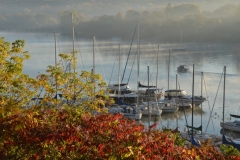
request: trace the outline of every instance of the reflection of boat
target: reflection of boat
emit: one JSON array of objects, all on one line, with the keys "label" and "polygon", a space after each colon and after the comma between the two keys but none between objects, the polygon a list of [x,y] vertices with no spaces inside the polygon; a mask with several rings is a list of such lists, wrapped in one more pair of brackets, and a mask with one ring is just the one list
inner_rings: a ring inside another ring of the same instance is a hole
[{"label": "reflection of boat", "polygon": [[185,65],[180,65],[177,67],[177,71],[180,72],[185,72],[189,70],[189,68]]}]

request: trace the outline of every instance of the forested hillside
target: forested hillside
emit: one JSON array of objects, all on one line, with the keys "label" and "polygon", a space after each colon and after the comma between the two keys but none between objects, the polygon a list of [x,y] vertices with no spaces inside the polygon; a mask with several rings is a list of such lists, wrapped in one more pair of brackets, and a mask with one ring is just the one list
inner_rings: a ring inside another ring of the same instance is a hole
[{"label": "forested hillside", "polygon": [[90,38],[94,35],[101,39],[121,38],[122,39],[131,39],[137,22],[138,21],[140,25],[140,36],[142,40],[162,42],[164,43],[171,42],[180,42],[180,33],[182,30],[183,36],[183,42],[239,42],[240,38],[240,27],[240,3],[234,0],[230,1],[223,0],[213,1],[195,1],[180,3],[176,0],[169,3],[165,1],[160,2],[156,0],[149,2],[142,0],[123,0],[119,1],[99,0],[92,0],[90,1],[84,0],[0,0],[0,28],[1,32],[7,31],[16,32],[40,32],[42,33],[55,31],[67,36],[71,36],[72,22],[70,13],[74,13],[74,23],[76,35],[80,38]]}]

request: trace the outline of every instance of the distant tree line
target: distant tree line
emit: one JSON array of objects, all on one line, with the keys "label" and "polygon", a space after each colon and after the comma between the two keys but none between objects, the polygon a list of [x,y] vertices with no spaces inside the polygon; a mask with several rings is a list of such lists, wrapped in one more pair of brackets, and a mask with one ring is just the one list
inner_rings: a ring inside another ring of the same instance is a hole
[{"label": "distant tree line", "polygon": [[182,42],[240,42],[240,5],[228,4],[222,6],[213,11],[202,11],[200,6],[193,4],[181,4],[173,6],[169,3],[162,9],[151,11],[137,11],[132,9],[127,11],[124,14],[120,12],[115,15],[103,15],[94,17],[89,19],[83,15],[80,11],[67,9],[60,11],[56,14],[48,12],[43,12],[45,10],[50,10],[51,6],[45,5],[41,6],[43,11],[39,12],[28,9],[24,9],[19,12],[15,12],[11,14],[0,14],[0,29],[3,31],[11,31],[44,32],[51,32],[56,31],[61,33],[66,36],[71,36],[72,22],[71,13],[75,14],[73,21],[75,28],[75,34],[80,38],[90,38],[94,35],[99,39],[103,39],[120,38],[124,40],[131,40],[137,21],[139,22],[140,30],[140,36],[141,40],[154,41],[165,43],[180,42],[180,32],[182,32]]}]

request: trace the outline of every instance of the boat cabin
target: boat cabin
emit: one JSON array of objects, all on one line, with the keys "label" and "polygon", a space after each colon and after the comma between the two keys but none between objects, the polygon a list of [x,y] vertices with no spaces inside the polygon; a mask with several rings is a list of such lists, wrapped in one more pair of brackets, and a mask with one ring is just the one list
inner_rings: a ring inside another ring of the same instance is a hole
[{"label": "boat cabin", "polygon": [[120,95],[127,94],[129,94],[133,92],[130,87],[126,84],[125,83],[123,84],[119,84],[121,85],[115,84],[109,84],[107,88],[107,92],[110,94],[118,94],[119,90],[119,86],[120,88]]},{"label": "boat cabin", "polygon": [[173,98],[179,97],[179,98],[187,95],[187,92],[183,90],[180,90],[172,89],[170,90],[166,90],[164,93],[164,98],[172,98],[175,97]]}]

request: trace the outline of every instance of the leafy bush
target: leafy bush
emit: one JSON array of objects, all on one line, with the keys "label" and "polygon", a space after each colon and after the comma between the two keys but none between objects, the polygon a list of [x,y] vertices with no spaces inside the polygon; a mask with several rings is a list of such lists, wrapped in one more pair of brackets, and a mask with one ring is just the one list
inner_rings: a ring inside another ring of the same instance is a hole
[{"label": "leafy bush", "polygon": [[146,129],[143,124],[136,124],[135,121],[123,118],[121,114],[112,115],[110,114],[100,114],[96,116],[92,116],[83,112],[79,107],[68,107],[63,109],[55,109],[41,110],[36,108],[26,109],[20,114],[10,115],[0,119],[0,142],[0,156],[4,159],[78,159],[177,159],[236,159],[239,157],[233,156],[226,156],[213,147],[208,145],[204,146],[187,148],[186,146],[177,146],[173,144],[176,137],[171,131],[165,132],[153,129],[156,125],[151,126],[150,129]]}]

